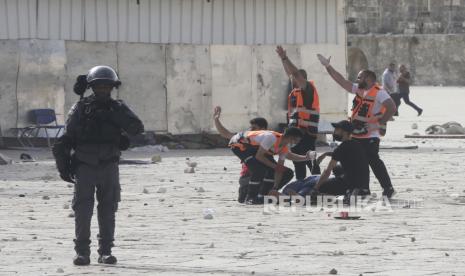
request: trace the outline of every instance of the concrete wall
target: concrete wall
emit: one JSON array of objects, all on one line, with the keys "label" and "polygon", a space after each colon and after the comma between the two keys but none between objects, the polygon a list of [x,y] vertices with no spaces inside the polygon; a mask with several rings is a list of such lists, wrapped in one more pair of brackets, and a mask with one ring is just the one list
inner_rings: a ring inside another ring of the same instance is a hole
[{"label": "concrete wall", "polygon": [[[393,61],[398,64],[403,63],[408,67],[414,79],[414,85],[432,85],[461,86],[465,86],[465,68],[463,65],[465,62],[465,35],[418,35],[414,36],[396,35],[380,35],[358,36],[352,35],[347,38],[351,46],[348,51],[349,64],[368,64],[368,68],[373,69],[380,76],[389,63]],[[355,76],[359,68],[349,66],[349,76]],[[362,61],[366,57],[366,62]],[[360,50],[363,54],[359,54]]]},{"label": "concrete wall", "polygon": [[[13,135],[8,129],[28,125],[27,111],[34,108],[54,108],[58,114],[59,122],[63,123],[72,104],[78,100],[78,96],[73,93],[72,87],[78,74],[85,74],[94,65],[105,64],[117,69],[123,84],[114,94],[129,104],[142,119],[147,130],[177,134],[194,134],[214,131],[212,119],[212,108],[220,104],[223,108],[223,120],[226,126],[235,131],[245,129],[251,117],[262,116],[268,119],[272,127],[286,121],[285,112],[286,91],[288,80],[273,46],[201,45],[173,45],[113,42],[100,43],[53,40],[0,40],[0,109],[2,113],[0,124],[3,134]],[[347,95],[332,81],[316,58],[316,52],[333,56],[332,64],[344,73],[346,60],[344,46],[331,44],[308,44],[299,46],[285,46],[291,59],[300,67],[306,69],[310,78],[315,80],[320,96],[322,119],[328,121],[343,118],[347,113]]]}]

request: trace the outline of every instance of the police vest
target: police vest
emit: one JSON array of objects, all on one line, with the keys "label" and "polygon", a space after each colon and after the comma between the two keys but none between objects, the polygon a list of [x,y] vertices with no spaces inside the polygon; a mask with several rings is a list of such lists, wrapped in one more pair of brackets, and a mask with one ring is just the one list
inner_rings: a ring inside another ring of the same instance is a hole
[{"label": "police vest", "polygon": [[381,88],[377,85],[375,85],[363,96],[361,96],[357,93],[353,101],[352,113],[351,118],[351,122],[353,123],[354,129],[352,136],[356,138],[367,138],[371,137],[373,133],[382,130],[386,129],[386,125],[380,125],[378,121],[383,115],[385,111],[384,105],[381,109],[377,114],[373,114],[376,99],[377,95]]},{"label": "police vest", "polygon": [[312,86],[313,90],[313,100],[312,104],[305,107],[303,97],[303,91],[299,88],[294,88],[291,92],[288,97],[288,120],[290,126],[294,126],[308,130],[312,134],[318,134],[318,127],[320,110],[319,99],[318,93],[313,81],[309,81],[308,84]]},{"label": "police vest", "polygon": [[112,108],[110,103],[107,105],[103,105],[99,103],[91,96],[83,99],[77,103],[76,112],[78,112],[78,120],[76,128],[76,140],[78,144],[119,144],[121,132],[121,128],[111,121],[109,117],[114,110]]},{"label": "police vest", "polygon": [[257,131],[247,131],[238,133],[235,138],[230,142],[229,146],[232,148],[238,148],[243,151],[248,148],[253,147],[257,148],[261,145],[253,138],[268,133],[272,134],[276,137],[276,141],[270,149],[268,153],[271,155],[281,154],[282,153],[286,153],[289,151],[287,145],[280,147],[281,140],[282,138],[282,134],[277,132],[264,130]]}]

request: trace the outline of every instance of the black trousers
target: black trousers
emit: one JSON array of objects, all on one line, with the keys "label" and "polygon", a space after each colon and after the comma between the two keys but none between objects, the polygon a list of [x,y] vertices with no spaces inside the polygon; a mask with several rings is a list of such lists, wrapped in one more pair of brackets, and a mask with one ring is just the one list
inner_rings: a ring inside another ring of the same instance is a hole
[{"label": "black trousers", "polygon": [[94,194],[96,193],[98,203],[97,210],[99,230],[98,238],[99,242],[99,254],[107,255],[111,254],[111,249],[113,246],[115,227],[115,216],[120,198],[120,190],[118,162],[109,162],[94,166],[82,163],[77,166],[76,173],[76,181],[72,206],[75,213],[75,249],[78,254],[90,255],[90,239],[91,233],[90,231],[94,205]]},{"label": "black trousers", "polygon": [[[291,147],[291,152],[296,153],[294,154],[304,155],[310,150],[315,150],[315,148],[316,136],[312,136],[310,135],[305,131],[303,137],[299,143],[292,148]],[[294,164],[296,179],[301,180],[305,179],[306,178],[307,166],[311,172],[312,168],[312,161],[307,161],[309,162],[293,162]]]},{"label": "black trousers", "polygon": [[[399,93],[394,93],[389,95],[391,96],[391,97],[395,104],[397,109],[399,108],[401,101],[400,103],[400,98],[401,98]],[[395,114],[394,115],[394,116],[398,116],[398,110],[396,110]]]},{"label": "black trousers", "polygon": [[403,99],[405,103],[406,104],[410,106],[418,112],[420,112],[422,109],[416,105],[412,102],[410,101],[409,94],[411,92],[407,91],[409,92],[401,92],[399,95],[399,99],[397,107],[399,107],[401,103],[400,99]]},{"label": "black trousers", "polygon": [[[274,177],[275,171],[271,168],[267,166],[255,158],[258,149],[254,147],[251,147],[243,151],[238,148],[233,148],[232,151],[242,162],[246,164],[251,173],[250,179],[248,185],[248,197],[252,197],[257,195],[259,193],[266,195],[271,190],[274,185]],[[294,174],[292,170],[286,167],[278,187],[280,189],[285,185],[292,179]],[[271,162],[276,163],[273,156],[269,155],[268,158]]]},{"label": "black trousers", "polygon": [[361,144],[365,151],[365,153],[368,159],[369,164],[374,174],[378,180],[380,184],[384,190],[392,188],[391,181],[384,162],[380,159],[379,154],[379,150],[380,138],[364,138],[366,139],[352,138],[357,141]]}]

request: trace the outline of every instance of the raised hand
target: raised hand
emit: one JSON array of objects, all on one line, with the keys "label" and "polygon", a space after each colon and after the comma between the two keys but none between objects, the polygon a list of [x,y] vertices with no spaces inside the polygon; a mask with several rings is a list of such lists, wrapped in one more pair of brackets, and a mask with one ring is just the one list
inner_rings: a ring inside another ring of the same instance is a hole
[{"label": "raised hand", "polygon": [[221,115],[221,108],[220,106],[216,106],[214,109],[214,119],[219,119]]},{"label": "raised hand", "polygon": [[287,58],[287,56],[286,52],[283,48],[282,46],[278,45],[276,49],[276,51],[280,58],[283,59]]},{"label": "raised hand", "polygon": [[326,58],[322,55],[321,54],[317,54],[317,57],[322,65],[326,67],[330,65],[330,62],[331,56],[327,58]]}]

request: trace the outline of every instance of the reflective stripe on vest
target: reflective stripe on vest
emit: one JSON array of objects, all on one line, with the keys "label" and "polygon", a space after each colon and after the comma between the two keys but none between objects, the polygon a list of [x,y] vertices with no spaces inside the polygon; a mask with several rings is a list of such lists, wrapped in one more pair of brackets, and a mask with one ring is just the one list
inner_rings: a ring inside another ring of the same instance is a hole
[{"label": "reflective stripe on vest", "polygon": [[382,107],[380,112],[376,114],[373,114],[373,110],[377,94],[381,88],[377,85],[374,85],[363,97],[358,94],[357,93],[354,99],[354,105],[352,109],[352,113],[351,120],[354,126],[353,136],[357,138],[367,138],[371,136],[374,131],[378,131],[380,129],[385,129],[385,126],[381,126],[378,121],[383,115],[385,111],[385,107]]},{"label": "reflective stripe on vest", "polygon": [[303,100],[302,91],[299,87],[292,90],[288,97],[288,121],[291,126],[295,126],[301,128],[306,128],[311,133],[317,133],[318,131],[319,116],[320,112],[319,99],[318,93],[313,81],[309,81],[308,84],[312,86],[313,90],[313,101],[310,106],[305,106]]}]

